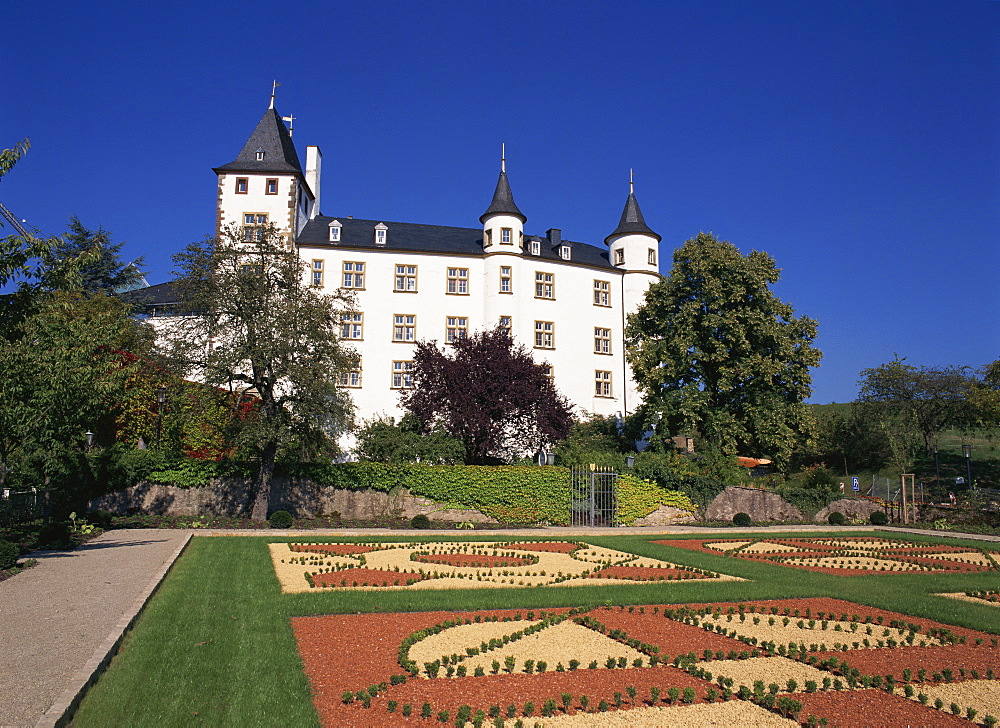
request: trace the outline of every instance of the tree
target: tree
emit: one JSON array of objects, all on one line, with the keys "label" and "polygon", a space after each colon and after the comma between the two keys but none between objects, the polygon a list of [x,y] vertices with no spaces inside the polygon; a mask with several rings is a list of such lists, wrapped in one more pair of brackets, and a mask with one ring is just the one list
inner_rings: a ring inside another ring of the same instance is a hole
[{"label": "tree", "polygon": [[293,440],[306,457],[328,456],[338,453],[336,438],[350,426],[354,407],[347,392],[339,387],[341,375],[357,364],[355,353],[341,345],[339,335],[342,314],[350,309],[352,301],[344,292],[325,293],[307,283],[305,264],[273,225],[251,241],[245,241],[239,227],[227,228],[220,237],[193,244],[174,257],[179,268],[178,291],[189,315],[169,319],[160,330],[165,354],[180,370],[212,386],[227,388],[239,397],[252,396],[258,399],[257,417],[231,419],[233,443],[249,448],[259,462],[251,517],[256,521],[266,520],[273,472],[280,446]]},{"label": "tree", "polygon": [[508,461],[564,438],[572,425],[570,405],[555,389],[542,366],[536,363],[526,348],[515,344],[506,331],[497,328],[455,341],[450,354],[431,341],[417,342],[414,358],[413,379],[414,389],[401,395],[401,405],[419,421],[423,432],[430,432],[438,425],[463,443],[466,463],[485,464],[498,461]]},{"label": "tree", "polygon": [[78,217],[74,215],[70,219],[69,232],[67,236],[58,239],[51,251],[52,262],[77,258],[84,253],[89,253],[89,262],[78,267],[79,283],[82,290],[89,294],[100,292],[111,294],[120,291],[129,290],[138,285],[142,279],[141,267],[143,263],[142,256],[131,263],[124,263],[119,256],[124,243],[113,243],[109,232],[102,228],[92,231],[83,226]]},{"label": "tree", "polygon": [[649,288],[643,306],[629,318],[626,330],[627,356],[643,394],[646,421],[660,419],[669,432],[697,431],[706,443],[726,453],[753,456],[767,455],[780,464],[785,462],[799,439],[807,436],[811,420],[804,402],[812,390],[809,368],[817,365],[822,354],[813,346],[818,324],[805,316],[796,318],[792,307],[780,301],[769,288],[780,276],[772,257],[757,250],[744,257],[733,245],[703,232],[675,250],[671,274]]},{"label": "tree", "polygon": [[[976,378],[964,367],[915,367],[896,357],[893,361],[861,372],[857,403],[872,413],[890,433],[890,443],[899,442],[894,448],[907,447],[906,442],[915,438],[921,440],[926,452],[930,452],[938,433],[948,428],[966,428],[976,426],[977,412],[969,398],[976,384]],[[896,459],[901,467],[912,460],[912,455]]]},{"label": "tree", "polygon": [[358,432],[355,452],[361,460],[394,464],[401,464],[419,462],[431,464],[451,464],[464,461],[464,447],[460,441],[444,432],[438,427],[426,433],[421,432],[420,423],[409,413],[398,424],[391,418],[375,418],[366,422]]},{"label": "tree", "polygon": [[972,386],[969,396],[971,403],[975,409],[981,427],[992,429],[1000,428],[1000,360],[995,360],[981,369]]}]

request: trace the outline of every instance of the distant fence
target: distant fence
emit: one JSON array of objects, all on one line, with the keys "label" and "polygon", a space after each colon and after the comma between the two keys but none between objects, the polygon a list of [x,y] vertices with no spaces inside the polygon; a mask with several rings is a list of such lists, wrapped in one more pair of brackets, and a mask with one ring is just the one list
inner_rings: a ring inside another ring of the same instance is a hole
[{"label": "distant fence", "polygon": [[9,526],[42,518],[45,513],[45,492],[34,489],[26,491],[14,491],[6,488],[0,491],[0,526]]}]

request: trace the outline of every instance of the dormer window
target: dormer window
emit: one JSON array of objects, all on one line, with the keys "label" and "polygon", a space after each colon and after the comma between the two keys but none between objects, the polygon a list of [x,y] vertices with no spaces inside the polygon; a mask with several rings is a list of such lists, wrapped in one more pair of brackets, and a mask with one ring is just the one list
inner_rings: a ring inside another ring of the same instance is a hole
[{"label": "dormer window", "polygon": [[540,241],[534,240],[531,243],[531,255],[540,255],[540,251],[541,247]]},{"label": "dormer window", "polygon": [[260,161],[264,160],[265,154],[264,150],[262,148],[258,148],[255,153],[257,162],[258,161]]},{"label": "dormer window", "polygon": [[571,260],[571,250],[570,246],[564,245],[560,247],[560,257],[565,260]]},{"label": "dormer window", "polygon": [[334,220],[329,223],[329,241],[335,243],[340,242],[341,238],[341,231],[342,225],[338,220]]},{"label": "dormer window", "polygon": [[385,245],[387,237],[387,227],[384,223],[380,223],[375,226],[375,234],[374,241],[376,245]]}]

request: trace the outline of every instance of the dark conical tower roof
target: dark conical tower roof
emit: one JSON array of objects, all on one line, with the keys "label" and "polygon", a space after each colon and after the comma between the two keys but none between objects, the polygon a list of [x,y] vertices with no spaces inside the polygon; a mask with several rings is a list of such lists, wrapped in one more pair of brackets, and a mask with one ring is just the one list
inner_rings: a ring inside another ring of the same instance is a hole
[{"label": "dark conical tower roof", "polygon": [[659,242],[661,237],[646,225],[633,191],[630,190],[618,227],[605,239],[605,243],[615,237],[628,234],[644,234],[653,237]]},{"label": "dark conical tower roof", "polygon": [[[273,107],[266,110],[259,123],[234,161],[215,169],[214,171],[251,172],[302,173],[302,169],[290,135],[280,115]],[[263,159],[258,159],[258,152],[263,152]]]},{"label": "dark conical tower roof", "polygon": [[522,223],[526,222],[526,217],[518,208],[514,201],[505,169],[502,169],[496,187],[491,204],[484,214],[480,218],[480,222],[483,224],[488,217],[499,214],[504,214],[519,217]]}]

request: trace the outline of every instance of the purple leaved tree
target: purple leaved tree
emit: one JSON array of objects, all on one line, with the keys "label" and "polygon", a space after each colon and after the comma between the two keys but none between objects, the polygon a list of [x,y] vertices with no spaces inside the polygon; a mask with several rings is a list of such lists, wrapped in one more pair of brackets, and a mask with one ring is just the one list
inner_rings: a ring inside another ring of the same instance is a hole
[{"label": "purple leaved tree", "polygon": [[438,424],[463,443],[467,464],[488,464],[510,461],[566,437],[572,424],[571,405],[556,391],[543,366],[535,362],[526,347],[515,344],[507,332],[498,328],[460,339],[443,351],[434,341],[418,342],[414,356],[413,389],[401,394],[401,406],[415,416],[426,431]]}]

